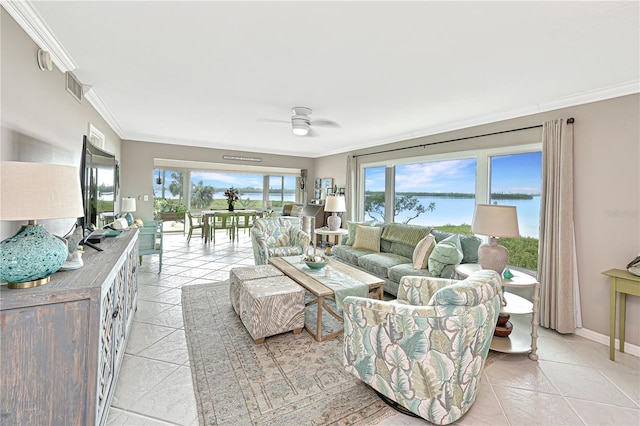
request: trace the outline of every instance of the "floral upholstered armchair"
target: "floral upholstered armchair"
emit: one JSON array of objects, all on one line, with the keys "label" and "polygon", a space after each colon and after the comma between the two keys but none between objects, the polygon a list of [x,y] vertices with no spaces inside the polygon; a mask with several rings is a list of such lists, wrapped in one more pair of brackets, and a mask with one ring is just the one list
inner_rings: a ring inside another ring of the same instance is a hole
[{"label": "floral upholstered armchair", "polygon": [[261,218],[256,220],[251,231],[252,244],[253,248],[255,264],[260,265],[268,264],[269,257],[288,256],[302,255],[309,245],[310,241],[310,236],[299,228],[299,218],[283,217],[276,217],[274,218]]},{"label": "floral upholstered armchair", "polygon": [[401,279],[397,301],[383,301],[348,296],[344,301],[344,364],[346,371],[359,378],[380,393],[434,424],[443,425],[454,422],[465,414],[474,402],[500,309],[501,276],[492,270],[481,270],[460,281],[438,278],[407,276]]}]

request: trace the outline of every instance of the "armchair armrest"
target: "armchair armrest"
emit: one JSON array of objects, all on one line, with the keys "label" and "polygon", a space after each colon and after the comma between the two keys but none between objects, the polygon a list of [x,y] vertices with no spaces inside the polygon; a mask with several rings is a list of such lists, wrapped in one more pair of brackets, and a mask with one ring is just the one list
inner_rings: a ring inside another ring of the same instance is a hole
[{"label": "armchair armrest", "polygon": [[403,276],[400,282],[398,290],[397,299],[414,305],[427,305],[433,295],[440,289],[456,282],[458,280],[421,276]]},{"label": "armchair armrest", "polygon": [[302,247],[304,253],[308,247],[310,243],[310,235],[298,228],[291,228],[290,232],[291,242],[291,246],[298,246]]}]

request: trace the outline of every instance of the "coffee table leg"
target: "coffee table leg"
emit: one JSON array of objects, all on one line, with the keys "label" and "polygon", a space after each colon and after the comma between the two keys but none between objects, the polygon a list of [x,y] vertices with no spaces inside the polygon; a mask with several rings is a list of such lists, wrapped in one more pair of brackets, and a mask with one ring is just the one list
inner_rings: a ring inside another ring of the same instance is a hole
[{"label": "coffee table leg", "polygon": [[317,318],[316,339],[319,342],[323,341],[322,340],[322,313],[324,301],[324,297],[320,297],[318,298],[317,309]]}]

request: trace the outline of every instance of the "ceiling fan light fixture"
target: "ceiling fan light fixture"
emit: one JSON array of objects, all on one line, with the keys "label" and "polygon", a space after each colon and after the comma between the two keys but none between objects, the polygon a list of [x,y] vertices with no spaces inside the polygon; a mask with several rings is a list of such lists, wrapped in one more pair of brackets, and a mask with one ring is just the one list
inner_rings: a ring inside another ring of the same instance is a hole
[{"label": "ceiling fan light fixture", "polygon": [[292,125],[292,131],[295,135],[300,136],[306,136],[309,132],[309,127],[310,126],[305,123],[295,123],[295,121]]}]

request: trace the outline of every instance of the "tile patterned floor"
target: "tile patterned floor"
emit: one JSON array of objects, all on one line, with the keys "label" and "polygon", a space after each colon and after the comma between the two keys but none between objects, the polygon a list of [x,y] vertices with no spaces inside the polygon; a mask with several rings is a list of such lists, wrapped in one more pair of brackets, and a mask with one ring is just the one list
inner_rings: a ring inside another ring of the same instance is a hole
[{"label": "tile patterned floor", "polygon": [[[158,255],[145,256],[139,271],[138,308],[108,418],[109,425],[197,425],[198,421],[190,373],[180,301],[181,287],[186,284],[200,284],[227,279],[231,268],[238,265],[253,265],[253,257],[248,234],[241,235],[235,244],[218,237],[216,245],[204,245],[198,234],[187,244],[185,236],[180,234],[166,234],[162,273],[158,274]],[[485,369],[479,394],[473,408],[456,424],[465,425],[491,424],[496,425],[640,425],[640,358],[617,352],[615,363],[608,360],[608,347],[573,335],[566,336],[541,328],[538,342],[540,360],[536,363],[524,355],[509,355],[496,361]],[[383,425],[426,425],[426,421],[398,414],[379,423]]]}]

